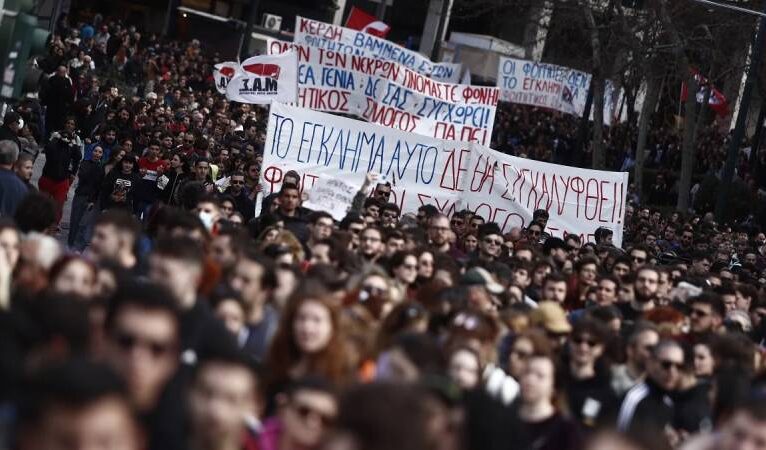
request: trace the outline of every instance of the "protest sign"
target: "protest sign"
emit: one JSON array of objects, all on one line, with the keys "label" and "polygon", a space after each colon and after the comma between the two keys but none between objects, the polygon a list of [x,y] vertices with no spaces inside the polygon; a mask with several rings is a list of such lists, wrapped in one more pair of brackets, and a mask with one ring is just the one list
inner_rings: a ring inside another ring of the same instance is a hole
[{"label": "protest sign", "polygon": [[488,221],[495,221],[505,232],[514,227],[527,227],[536,209],[545,209],[550,213],[546,231],[553,236],[563,237],[569,234],[579,235],[586,242],[594,242],[593,233],[599,226],[613,230],[613,243],[620,247],[623,237],[623,222],[628,182],[628,173],[591,170],[553,164],[515,157],[482,146],[474,145],[464,181],[462,198],[464,206],[482,216]]},{"label": "protest sign", "polygon": [[229,82],[239,70],[239,64],[236,62],[224,62],[214,65],[214,79],[216,88],[219,93],[224,94],[226,93],[226,89]]},{"label": "protest sign", "polygon": [[392,201],[398,205],[403,213],[414,212],[423,204],[432,204],[448,216],[464,207],[474,211],[489,221],[497,222],[504,231],[528,225],[534,209],[548,209],[550,216],[547,231],[556,236],[575,234],[582,236],[585,241],[592,241],[594,231],[601,226],[613,229],[615,246],[622,242],[622,224],[627,194],[627,173],[587,170],[511,157],[478,144],[441,140],[295,107],[274,103],[270,110],[261,181],[266,194],[279,191],[283,175],[289,170],[295,170],[302,176],[301,188],[308,192],[318,180],[328,177],[339,179],[350,185],[361,185],[367,172],[378,172],[392,181]]},{"label": "protest sign", "polygon": [[521,104],[553,109],[582,117],[591,78],[590,74],[561,66],[507,57],[501,57],[498,66],[497,85],[500,89],[501,100]]},{"label": "protest sign", "polygon": [[228,83],[226,89],[226,95],[228,100],[244,103],[261,104],[268,104],[273,101],[288,102],[296,102],[297,94],[297,54],[293,50],[279,55],[261,55],[252,57],[242,62],[238,71]]},{"label": "protest sign", "polygon": [[348,182],[342,179],[329,176],[325,176],[314,180],[313,186],[307,190],[308,200],[303,203],[304,207],[314,210],[319,210],[327,212],[336,220],[339,221],[343,219],[347,213],[353,201],[354,197],[362,185]]},{"label": "protest sign", "polygon": [[450,139],[490,144],[499,90],[495,87],[459,85],[433,80],[397,63],[361,56],[344,54],[275,40],[267,42],[267,53],[278,54],[285,51],[297,51],[299,60],[298,77],[298,106],[321,111],[350,114],[371,122],[405,131],[443,139]]},{"label": "protest sign", "polygon": [[440,81],[455,83],[460,80],[461,70],[461,65],[452,63],[436,63],[416,52],[405,48],[385,39],[360,31],[313,20],[297,16],[294,39],[295,43],[346,54],[372,57],[387,61],[395,61],[419,73]]},{"label": "protest sign", "polygon": [[328,176],[344,180],[348,184],[361,186],[367,172],[377,172],[392,183],[392,200],[405,212],[414,212],[424,203],[433,203],[443,206],[454,205],[458,200],[457,182],[451,172],[457,158],[467,160],[470,144],[456,141],[444,141],[342,117],[275,103],[270,109],[263,159],[261,181],[265,195],[279,191],[284,173],[295,169],[301,176],[301,189],[309,192],[317,180]]}]

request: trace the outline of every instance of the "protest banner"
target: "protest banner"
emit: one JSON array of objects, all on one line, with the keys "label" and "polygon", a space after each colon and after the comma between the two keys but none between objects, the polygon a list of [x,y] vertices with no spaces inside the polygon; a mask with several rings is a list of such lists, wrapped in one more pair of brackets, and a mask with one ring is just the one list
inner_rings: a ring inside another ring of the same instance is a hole
[{"label": "protest banner", "polygon": [[444,141],[356,120],[286,105],[274,102],[270,109],[261,175],[264,196],[280,190],[283,175],[290,170],[296,170],[301,176],[301,189],[309,192],[318,179],[329,177],[341,179],[349,184],[362,186],[366,172],[376,172],[393,184],[391,201],[397,204],[403,212],[415,212],[423,203],[435,203],[443,206],[455,204],[458,200],[457,181],[443,175],[446,167],[454,163],[456,153],[466,159],[471,144],[455,141]]},{"label": "protest banner", "polygon": [[357,30],[385,39],[390,31],[390,26],[364,11],[352,5],[351,11],[349,13],[345,26],[350,29]]},{"label": "protest banner", "polygon": [[343,179],[327,176],[315,179],[312,187],[307,190],[307,195],[308,199],[303,203],[304,207],[314,210],[319,210],[327,212],[337,221],[342,220],[348,212],[354,197],[362,185],[347,182]]},{"label": "protest banner", "polygon": [[387,40],[364,32],[296,16],[294,43],[341,53],[376,58],[387,61],[395,61],[419,73],[440,81],[456,83],[460,80],[461,72],[461,65],[453,63],[435,63],[417,52],[407,49]]},{"label": "protest banner", "polygon": [[215,65],[213,74],[216,88],[219,93],[224,94],[226,93],[226,89],[229,82],[239,70],[239,63],[235,62],[223,62]]},{"label": "protest banner", "polygon": [[590,74],[561,66],[508,57],[501,57],[498,66],[497,85],[500,89],[501,100],[521,104],[553,109],[582,117],[591,78]]},{"label": "protest banner", "polygon": [[409,132],[445,139],[476,142],[487,145],[491,139],[499,90],[495,87],[461,85],[446,83],[431,79],[395,62],[376,59],[363,56],[351,55],[274,40],[267,42],[267,53],[278,54],[285,51],[296,51],[298,55],[298,106],[321,111],[350,114],[371,122]]},{"label": "protest banner", "polygon": [[283,174],[294,169],[302,176],[301,188],[308,191],[321,179],[327,177],[339,179],[350,185],[361,185],[367,172],[376,172],[392,181],[392,201],[398,205],[403,213],[414,212],[423,204],[432,204],[445,214],[449,215],[464,208],[474,211],[489,221],[497,222],[504,231],[527,226],[535,209],[548,209],[550,216],[547,231],[556,236],[578,234],[586,241],[593,241],[593,233],[600,226],[613,229],[615,246],[622,243],[622,224],[627,194],[627,173],[586,170],[512,157],[477,144],[441,140],[291,106],[274,103],[270,110],[261,181],[265,195],[280,190]]},{"label": "protest banner", "polygon": [[511,156],[485,147],[474,145],[464,181],[462,198],[464,206],[482,216],[488,221],[495,221],[505,232],[514,227],[527,227],[536,209],[546,209],[549,215],[546,231],[553,236],[564,238],[568,234],[580,235],[582,242],[594,242],[593,233],[598,227],[606,227],[613,231],[613,243],[620,247],[623,237],[623,222],[628,183],[628,173],[591,170],[559,165]]},{"label": "protest banner", "polygon": [[251,57],[241,63],[239,70],[228,83],[226,89],[226,96],[228,100],[244,103],[259,104],[268,104],[273,101],[288,102],[295,102],[297,98],[297,52],[289,51],[279,55],[262,55]]}]

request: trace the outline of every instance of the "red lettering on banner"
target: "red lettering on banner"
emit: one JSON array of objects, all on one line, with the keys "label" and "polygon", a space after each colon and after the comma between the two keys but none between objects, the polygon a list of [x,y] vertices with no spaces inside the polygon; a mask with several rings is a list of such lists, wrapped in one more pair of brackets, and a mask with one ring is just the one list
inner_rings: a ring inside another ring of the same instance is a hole
[{"label": "red lettering on banner", "polygon": [[[460,149],[457,158],[457,167],[456,164],[456,150],[454,149],[449,152],[449,154],[443,170],[440,182],[440,187],[453,191],[464,192],[461,188],[461,181],[460,183],[461,174],[467,171],[464,164],[464,160],[467,163],[467,157],[465,160],[464,156],[470,152],[470,150]],[[445,178],[449,170],[452,181],[453,182],[445,184]]]},{"label": "red lettering on banner", "polygon": [[576,212],[575,217],[579,218],[580,207],[582,204],[580,200],[580,196],[585,190],[585,183],[581,177],[573,177],[570,182],[570,186],[577,195],[576,208]]},{"label": "red lettering on banner", "polygon": [[463,126],[460,132],[460,141],[467,142],[473,142],[482,143],[486,141],[487,135],[487,130],[480,128],[475,128],[468,126]]},{"label": "red lettering on banner", "polygon": [[[371,114],[367,119],[374,123],[408,132],[414,132],[420,122],[420,118],[415,115],[405,111],[401,111],[388,106],[373,103]],[[369,99],[368,106],[370,106]]]},{"label": "red lettering on banner", "polygon": [[319,89],[311,87],[301,87],[298,91],[298,104],[302,107],[323,111],[342,112],[349,112],[348,105],[349,92],[335,91],[333,90]]},{"label": "red lettering on banner", "polygon": [[300,18],[299,29],[301,33],[304,33],[319,36],[329,40],[340,40],[342,33],[342,28],[321,22],[317,22],[309,19]]},{"label": "red lettering on banner", "polygon": [[441,122],[437,122],[434,127],[434,137],[439,139],[448,140],[455,140],[455,129],[454,125],[446,123]]},{"label": "red lettering on banner", "polygon": [[[597,216],[599,207],[598,202],[600,196],[599,189],[599,184],[597,179],[589,178],[586,184],[586,195],[584,209],[584,215],[587,220],[593,220]],[[591,199],[595,199],[596,203],[593,210],[593,214],[589,216],[588,212],[589,208],[589,204]],[[595,188],[595,192],[593,192],[593,185]]]},{"label": "red lettering on banner", "polygon": [[[602,213],[604,209],[608,199],[605,195],[606,189],[604,185],[610,183],[603,179],[600,183],[600,197],[599,206],[598,221],[604,223],[608,223],[610,220],[602,219]],[[613,203],[612,207],[613,212],[615,204]],[[616,184],[612,183],[614,185]]]},{"label": "red lettering on banner", "polygon": [[281,183],[283,175],[282,171],[279,167],[275,166],[268,166],[263,172],[263,177],[265,181],[269,184],[269,193],[275,192],[275,188],[277,184]]},{"label": "red lettering on banner", "polygon": [[[302,193],[305,189],[309,189],[314,186],[315,182],[318,178],[318,177],[319,176],[306,173],[304,173],[302,177],[301,187],[301,191]],[[311,185],[307,185],[307,181],[310,181]]]},{"label": "red lettering on banner", "polygon": [[566,204],[566,199],[568,192],[569,188],[569,184],[571,177],[567,177],[565,182],[563,175],[558,177],[560,181],[563,181],[564,193],[563,198],[559,193],[558,189],[559,183],[555,182],[556,177],[554,174],[554,189],[556,193],[556,198],[559,200],[557,206],[557,211],[558,215],[562,215],[564,211]]},{"label": "red lettering on banner", "polygon": [[512,167],[514,167],[507,163],[502,163],[502,170],[503,178],[505,182],[506,188],[505,190],[501,196],[502,199],[513,201],[515,199],[512,197],[507,197],[508,191],[509,193],[510,182],[508,178],[508,169]]}]

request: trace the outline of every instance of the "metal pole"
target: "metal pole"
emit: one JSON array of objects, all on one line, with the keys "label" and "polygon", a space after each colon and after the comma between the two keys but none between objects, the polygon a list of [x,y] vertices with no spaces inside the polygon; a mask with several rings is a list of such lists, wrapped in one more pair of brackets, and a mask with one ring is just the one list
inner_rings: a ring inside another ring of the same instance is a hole
[{"label": "metal pole", "polygon": [[[754,37],[755,42],[752,57],[746,73],[746,79],[734,132],[727,151],[727,157],[722,174],[721,183],[715,209],[715,215],[719,223],[722,223],[727,211],[729,200],[729,194],[741,142],[745,134],[754,81],[762,58],[764,36],[766,32],[766,4],[764,4],[764,12],[761,16],[757,33]],[[702,3],[702,0],[695,0]]]},{"label": "metal pole", "polygon": [[749,165],[751,169],[751,173],[755,173],[758,170],[764,170],[764,168],[757,168],[758,159],[757,155],[760,148],[763,135],[764,122],[766,119],[766,102],[762,98],[759,114],[756,125],[756,130],[751,143],[751,153],[749,159]]},{"label": "metal pole", "polygon": [[442,37],[446,24],[447,15],[449,14],[451,0],[442,0],[440,15],[435,37],[434,44],[431,55],[431,60],[435,62],[438,61],[440,49],[441,49]]},{"label": "metal pole", "polygon": [[259,4],[259,0],[251,0],[250,5],[250,11],[244,32],[244,36],[239,51],[240,60],[244,60],[250,56],[250,45],[252,38],[251,36],[257,16],[257,12]]},{"label": "metal pole", "polygon": [[719,3],[713,1],[707,0],[694,0],[695,2],[707,5],[721,8],[728,9],[739,12],[758,16],[762,17],[766,17],[766,10],[762,12],[732,5]]},{"label": "metal pole", "polygon": [[385,21],[386,3],[387,0],[380,0],[380,4],[379,2],[376,9],[376,15],[377,19],[381,21]]}]

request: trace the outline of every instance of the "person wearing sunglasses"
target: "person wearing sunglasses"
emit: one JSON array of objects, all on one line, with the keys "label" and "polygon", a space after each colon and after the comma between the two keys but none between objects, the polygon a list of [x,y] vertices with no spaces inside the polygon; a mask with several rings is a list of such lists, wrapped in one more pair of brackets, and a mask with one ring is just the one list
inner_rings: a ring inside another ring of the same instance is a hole
[{"label": "person wearing sunglasses", "polygon": [[323,378],[313,377],[305,377],[292,383],[285,392],[277,397],[278,410],[276,415],[266,421],[263,431],[259,437],[258,448],[264,450],[298,449],[313,450],[318,448],[323,440],[332,428],[338,413],[338,405],[334,386]]},{"label": "person wearing sunglasses", "polygon": [[117,291],[106,312],[106,359],[114,369],[125,377],[130,397],[134,406],[139,412],[145,414],[154,410],[166,385],[178,368],[180,360],[180,312],[173,300],[173,294],[159,284],[144,282],[132,282]]},{"label": "person wearing sunglasses", "polygon": [[705,292],[700,295],[692,298],[688,300],[690,323],[690,330],[693,335],[702,336],[703,335],[720,332],[726,315],[726,307],[720,295],[712,292]]},{"label": "person wearing sunglasses", "polygon": [[601,322],[589,317],[585,317],[575,322],[571,336],[567,344],[567,367],[565,371],[565,390],[567,394],[567,401],[574,417],[587,429],[606,422],[617,406],[617,398],[610,386],[610,374],[605,364],[600,361],[605,349],[605,343],[609,336],[609,332]]},{"label": "person wearing sunglasses", "polygon": [[685,362],[685,355],[683,347],[677,342],[673,340],[663,340],[656,345],[647,364],[647,376],[645,381],[635,386],[627,392],[618,411],[617,424],[618,431],[625,432],[634,432],[640,430],[644,433],[655,433],[662,437],[671,426],[675,412],[673,403],[670,399],[678,389]]},{"label": "person wearing sunglasses", "polygon": [[488,223],[479,227],[478,240],[478,260],[489,262],[497,260],[500,256],[503,250],[504,240],[499,226],[495,223]]}]

